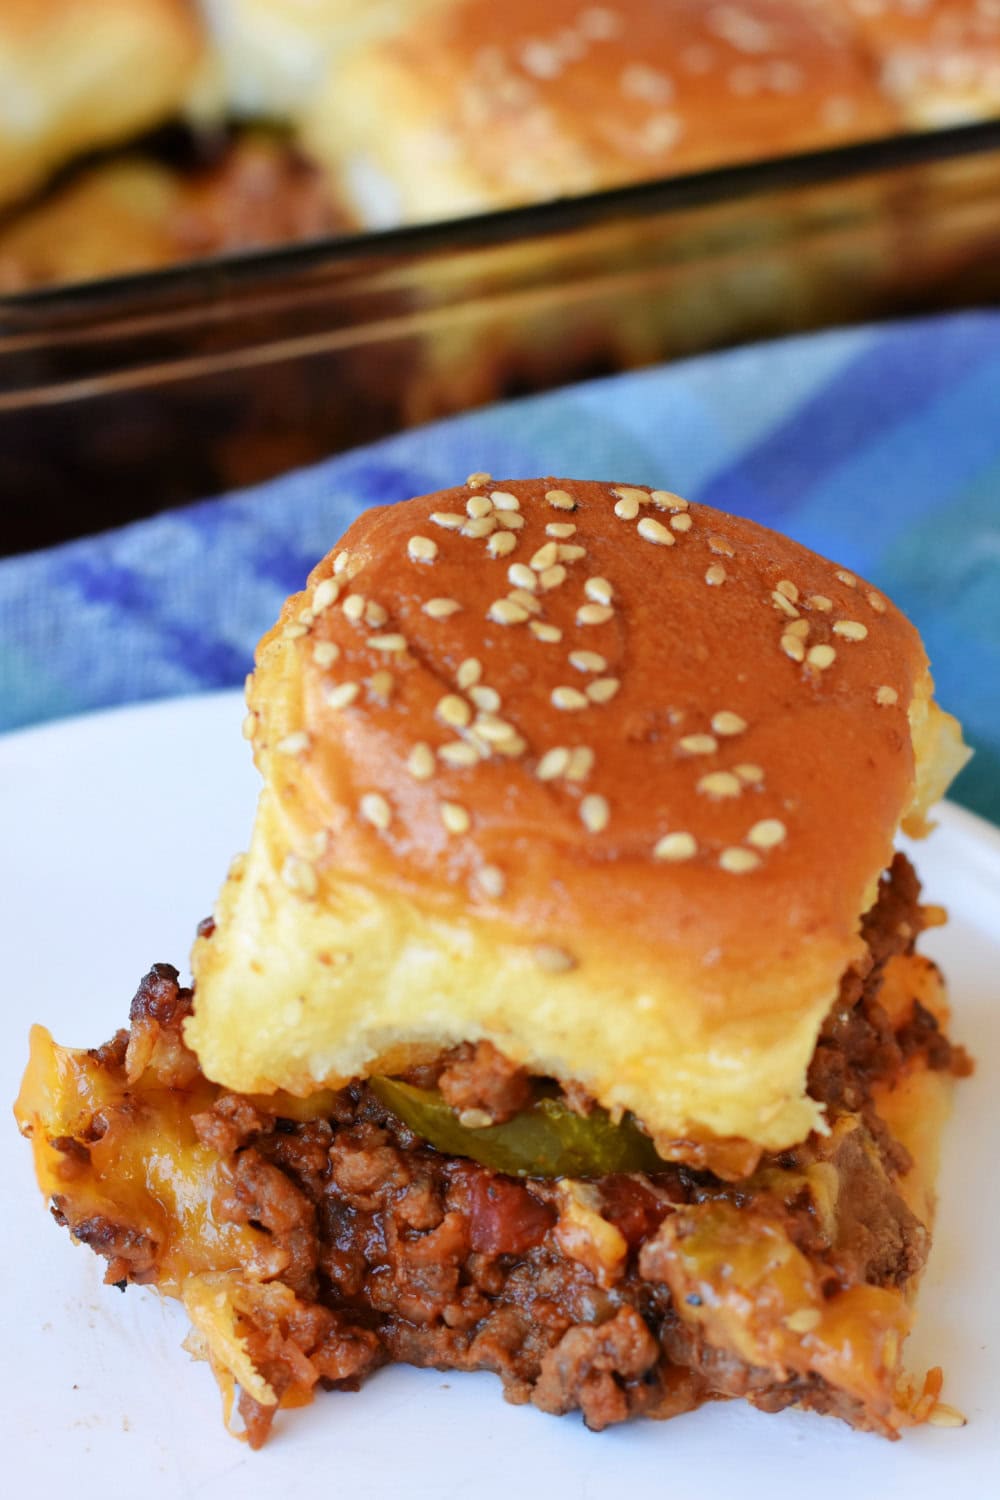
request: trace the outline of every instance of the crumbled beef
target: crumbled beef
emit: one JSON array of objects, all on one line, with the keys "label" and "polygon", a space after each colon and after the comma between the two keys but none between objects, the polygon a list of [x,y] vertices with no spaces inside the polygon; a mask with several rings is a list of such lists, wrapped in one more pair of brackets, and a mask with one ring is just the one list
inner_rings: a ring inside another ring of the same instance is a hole
[{"label": "crumbled beef", "polygon": [[658,1362],[660,1347],[639,1314],[630,1307],[624,1307],[599,1326],[573,1326],[543,1358],[532,1398],[540,1409],[558,1415],[580,1408],[587,1426],[597,1431],[630,1415],[628,1382],[637,1382]]},{"label": "crumbled beef", "polygon": [[480,1041],[474,1045],[464,1044],[451,1052],[437,1080],[437,1086],[447,1103],[458,1111],[472,1110],[480,1111],[489,1116],[492,1123],[501,1123],[511,1118],[531,1102],[532,1084],[526,1072],[506,1058],[489,1041]]},{"label": "crumbled beef", "polygon": [[[933,1067],[961,1071],[963,1054],[946,1041],[934,1017],[919,1004],[897,1036],[877,998],[885,965],[893,954],[909,950],[920,926],[919,889],[908,863],[897,857],[863,926],[869,956],[847,973],[810,1070],[810,1090],[826,1107],[835,1131],[763,1162],[753,1176],[732,1183],[687,1164],[672,1164],[653,1174],[611,1175],[594,1184],[601,1213],[624,1237],[628,1258],[610,1287],[562,1250],[554,1232],[560,1196],[553,1182],[507,1178],[471,1161],[445,1156],[423,1142],[358,1081],[333,1096],[325,1118],[302,1122],[272,1115],[244,1097],[224,1093],[192,1116],[198,1139],[218,1157],[213,1211],[220,1221],[253,1226],[266,1245],[251,1269],[257,1285],[291,1288],[292,1302],[245,1312],[241,1331],[257,1367],[278,1394],[312,1381],[350,1389],[387,1359],[456,1370],[488,1369],[500,1375],[508,1399],[560,1413],[579,1408],[595,1430],[639,1412],[669,1416],[713,1395],[741,1395],[767,1411],[798,1402],[862,1426],[879,1425],[863,1404],[815,1377],[789,1377],[712,1345],[655,1274],[650,1248],[677,1210],[719,1203],[770,1215],[815,1270],[826,1296],[857,1283],[904,1287],[925,1259],[928,1236],[897,1190],[909,1159],[874,1112],[872,1086],[893,1076],[917,1052]],[[90,1055],[111,1073],[133,1072],[139,1054],[157,1079],[175,1080],[190,1060],[179,1031],[192,1001],[172,968],[155,965],[133,1001],[132,1030]],[[437,1085],[453,1106],[504,1119],[527,1103],[533,1082],[486,1042],[453,1049],[411,1077],[425,1087]],[[157,1246],[136,1229],[98,1217],[73,1218],[69,1205],[74,1172],[86,1169],[88,1139],[100,1139],[104,1122],[96,1113],[91,1127],[57,1143],[66,1160],[67,1192],[55,1209],[74,1234],[110,1259],[108,1279],[155,1280]],[[240,1407],[253,1446],[265,1439],[275,1411],[242,1393]],[[815,1198],[809,1173],[826,1165],[836,1173],[833,1220]],[[572,1101],[586,1113],[586,1096]]]},{"label": "crumbled beef", "polygon": [[880,882],[877,901],[863,919],[862,934],[867,948],[865,958],[845,972],[837,999],[823,1025],[808,1073],[808,1092],[835,1114],[866,1109],[874,1082],[894,1077],[907,1057],[921,1052],[931,1069],[967,1072],[969,1065],[964,1049],[954,1047],[942,1034],[934,1017],[915,1001],[913,1020],[897,1034],[878,997],[886,964],[895,955],[911,952],[923,924],[919,882],[910,862],[899,853]]}]

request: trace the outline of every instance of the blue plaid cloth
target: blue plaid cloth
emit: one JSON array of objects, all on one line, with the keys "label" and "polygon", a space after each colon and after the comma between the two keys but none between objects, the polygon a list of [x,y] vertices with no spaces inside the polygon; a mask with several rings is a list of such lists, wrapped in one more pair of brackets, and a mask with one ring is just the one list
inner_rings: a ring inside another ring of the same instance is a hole
[{"label": "blue plaid cloth", "polygon": [[957,799],[1000,822],[1000,313],[980,313],[788,339],[584,384],[505,404],[394,437],[267,484],[39,553],[0,562],[0,730],[103,707],[240,684],[255,644],[284,601],[362,508],[459,483],[474,468],[508,479],[548,473],[661,486],[776,527],[874,581],[918,623],[929,649],[942,703],[960,715],[977,755],[956,786]]}]

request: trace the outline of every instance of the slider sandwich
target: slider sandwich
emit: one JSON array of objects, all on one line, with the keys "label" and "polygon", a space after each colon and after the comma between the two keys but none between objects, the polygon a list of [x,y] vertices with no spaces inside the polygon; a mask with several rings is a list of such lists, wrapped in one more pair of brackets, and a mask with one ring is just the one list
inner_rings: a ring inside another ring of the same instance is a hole
[{"label": "slider sandwich", "polygon": [[930,1239],[937,1143],[953,1077],[969,1065],[950,1039],[943,977],[914,945],[934,916],[894,835],[926,832],[926,813],[967,758],[957,722],[935,706],[925,653],[913,625],[865,581],[764,528],[655,489],[555,479],[498,483],[479,472],[462,487],[363,514],[292,599],[258,649],[245,729],[264,782],[248,854],[238,857],[194,945],[190,990],[162,963],[141,980],[126,1029],[94,1051],[67,1051],[37,1026],[16,1113],[57,1220],[108,1260],[107,1282],[150,1284],[183,1301],[193,1326],[188,1349],[208,1359],[251,1444],[262,1443],[279,1408],[301,1404],[319,1387],[352,1390],[385,1362],[497,1373],[508,1399],[558,1414],[578,1409],[593,1430],[638,1414],[667,1418],[713,1398],[741,1396],[768,1412],[798,1404],[892,1438],[917,1420],[951,1420],[935,1372],[921,1391],[902,1374],[901,1353]]}]

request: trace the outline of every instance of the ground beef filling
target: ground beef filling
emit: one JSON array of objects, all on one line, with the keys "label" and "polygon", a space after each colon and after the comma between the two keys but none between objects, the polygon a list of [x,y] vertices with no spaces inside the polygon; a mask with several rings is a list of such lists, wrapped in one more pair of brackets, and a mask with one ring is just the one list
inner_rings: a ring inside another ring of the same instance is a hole
[{"label": "ground beef filling", "polygon": [[[926,1258],[927,1233],[896,1190],[909,1161],[874,1113],[871,1090],[919,1051],[931,1067],[963,1071],[964,1061],[925,1009],[896,1032],[878,999],[884,965],[893,954],[909,950],[921,926],[917,879],[901,855],[883,880],[878,903],[865,921],[866,960],[846,974],[810,1069],[810,1090],[826,1105],[835,1130],[764,1162],[752,1178],[735,1184],[678,1164],[653,1174],[613,1175],[579,1187],[581,1212],[599,1216],[614,1237],[613,1254],[596,1242],[595,1258],[565,1234],[566,1185],[544,1180],[513,1180],[469,1160],[442,1155],[413,1134],[360,1082],[335,1094],[325,1118],[301,1122],[267,1112],[247,1098],[224,1093],[193,1117],[198,1139],[219,1158],[212,1212],[219,1223],[251,1225],[269,1238],[268,1276],[295,1294],[288,1303],[247,1316],[241,1331],[256,1365],[279,1396],[294,1383],[303,1360],[326,1387],[355,1389],[371,1371],[390,1360],[457,1370],[488,1369],[500,1376],[507,1398],[559,1414],[578,1408],[594,1430],[639,1413],[666,1417],[714,1396],[742,1395],[769,1411],[797,1402],[870,1426],[864,1406],[814,1375],[782,1377],[714,1345],[678,1311],[678,1283],[660,1272],[660,1225],[706,1202],[780,1228],[819,1276],[825,1296],[847,1286],[904,1286]],[[537,1084],[487,1043],[457,1048],[409,1077],[421,1086],[436,1086],[452,1107],[501,1122],[525,1106]],[[194,1062],[179,1037],[192,998],[167,965],[149,973],[132,1004],[131,1028],[93,1055],[103,1068],[134,1071],[155,1048],[166,1051],[181,1087]],[[124,1225],[73,1217],[70,1192],[54,1209],[75,1235],[109,1258],[109,1281],[156,1281],[156,1248]],[[805,1184],[816,1165],[835,1169],[840,1186],[835,1222],[825,1218]],[[264,1441],[275,1412],[243,1391],[239,1406],[253,1446]],[[593,1104],[582,1091],[566,1091],[569,1104],[585,1114]],[[67,1164],[83,1145],[66,1140]]]}]

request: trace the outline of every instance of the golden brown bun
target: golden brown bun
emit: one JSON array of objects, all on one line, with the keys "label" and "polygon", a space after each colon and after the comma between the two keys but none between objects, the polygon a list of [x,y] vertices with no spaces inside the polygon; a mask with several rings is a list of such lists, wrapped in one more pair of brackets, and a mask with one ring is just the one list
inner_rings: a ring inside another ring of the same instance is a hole
[{"label": "golden brown bun", "polygon": [[[773,532],[666,494],[565,480],[481,483],[364,514],[293,599],[259,649],[248,726],[265,783],[251,846],[222,891],[214,936],[195,945],[196,1010],[188,1035],[208,1076],[240,1092],[306,1092],[481,1036],[533,1071],[583,1083],[610,1110],[632,1109],[661,1140],[736,1136],[775,1149],[804,1137],[820,1117],[804,1090],[806,1066],[845,967],[860,953],[859,915],[870,903],[901,818],[922,813],[907,709],[919,705],[922,759],[941,768],[961,743],[956,723],[930,706],[926,657],[915,629],[870,586]],[[506,599],[524,574],[538,589]]]},{"label": "golden brown bun", "polygon": [[324,77],[333,58],[417,17],[424,11],[448,0],[201,0],[220,65],[225,105],[232,114],[254,118],[297,119]]},{"label": "golden brown bun", "polygon": [[905,125],[930,129],[993,116],[1000,112],[1000,7],[991,0],[920,0],[834,0],[838,8],[846,11],[858,30],[859,38],[875,57],[885,95],[899,107]]},{"label": "golden brown bun", "polygon": [[203,55],[203,33],[190,0],[5,0],[0,9],[0,203],[7,203],[39,186],[53,170],[75,155],[136,135],[181,110],[195,88]]},{"label": "golden brown bun", "polygon": [[367,223],[448,217],[479,209],[587,192],[624,183],[883,134],[897,123],[866,57],[825,9],[787,0],[746,0],[738,6],[691,0],[625,0],[593,6],[558,0],[542,8],[525,0],[499,6],[492,0],[457,0],[439,13],[361,50],[345,64],[335,65],[303,128],[308,148],[335,174]]}]

